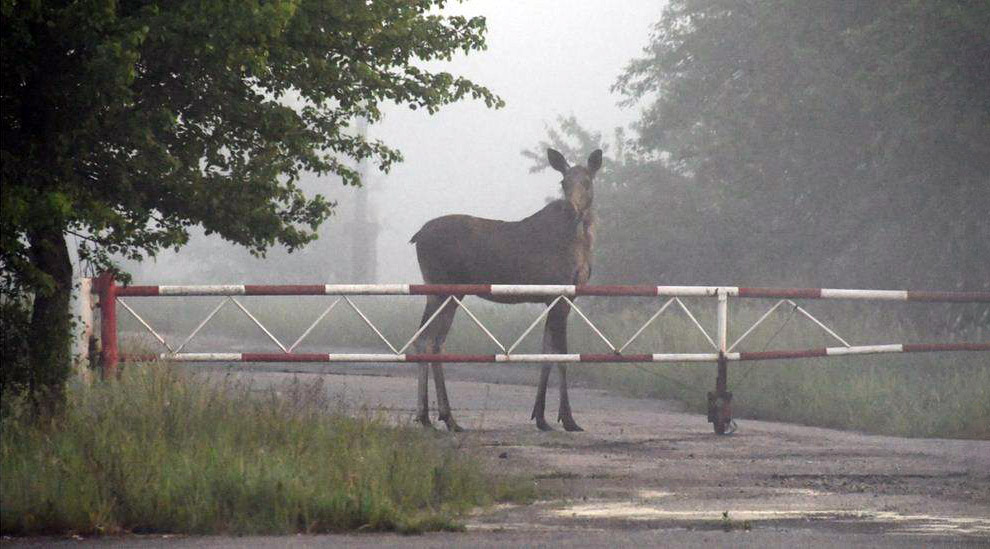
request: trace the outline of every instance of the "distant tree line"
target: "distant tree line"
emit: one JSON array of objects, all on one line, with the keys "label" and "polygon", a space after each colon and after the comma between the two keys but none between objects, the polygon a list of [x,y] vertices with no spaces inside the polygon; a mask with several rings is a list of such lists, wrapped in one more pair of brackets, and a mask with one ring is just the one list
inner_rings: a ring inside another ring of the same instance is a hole
[{"label": "distant tree line", "polygon": [[[985,2],[845,1],[671,0],[641,57],[630,62],[614,86],[628,106],[642,108],[631,138],[618,130],[595,188],[600,221],[595,264],[596,281],[671,284],[719,284],[988,290],[990,281],[990,5]],[[603,138],[585,129],[573,118],[564,118],[545,141],[580,158]],[[982,310],[964,321],[990,326],[990,312]]]}]

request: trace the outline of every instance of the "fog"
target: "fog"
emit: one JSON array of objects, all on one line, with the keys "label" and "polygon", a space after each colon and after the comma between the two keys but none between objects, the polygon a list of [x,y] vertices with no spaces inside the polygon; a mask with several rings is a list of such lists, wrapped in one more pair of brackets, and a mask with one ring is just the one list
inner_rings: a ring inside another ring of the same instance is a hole
[{"label": "fog", "polygon": [[[401,105],[384,108],[384,119],[368,128],[369,135],[402,152],[405,159],[385,175],[367,166],[364,188],[344,188],[336,177],[305,177],[301,187],[339,202],[338,212],[321,227],[319,240],[292,255],[275,248],[262,260],[220,240],[196,234],[188,247],[140,264],[124,263],[137,283],[417,283],[421,278],[410,237],[429,219],[454,212],[514,221],[535,212],[559,192],[559,173],[531,171],[533,161],[520,153],[539,149],[551,129],[561,130],[557,147],[574,163],[583,163],[593,148],[606,148],[604,167],[595,175],[596,236],[591,284],[720,285],[763,287],[990,291],[990,74],[990,43],[980,25],[990,13],[972,5],[943,9],[940,3],[833,2],[676,2],[666,13],[662,1],[468,2],[449,6],[450,13],[487,16],[487,49],[427,68],[463,76],[494,91],[507,103],[498,111],[467,99],[430,115]],[[900,434],[986,437],[986,354],[917,354],[908,356],[834,357],[827,368],[789,369],[791,360],[740,381],[737,396],[753,415]],[[825,301],[807,307],[855,345],[985,342],[990,332],[990,308],[983,302],[943,304]],[[743,350],[816,349],[848,342],[822,330],[815,320],[760,300],[733,300],[728,331],[735,336],[765,318]],[[696,305],[700,320],[688,322],[675,307],[655,325],[641,352],[698,352],[708,344],[694,325],[715,326],[713,301]],[[692,399],[710,385],[702,369],[669,370],[691,393],[630,371],[580,370],[588,383],[628,387],[643,395]],[[656,311],[656,301],[582,298],[581,305],[613,335],[632,333]],[[295,338],[324,305],[312,299],[261,307],[282,338]],[[358,317],[351,327],[313,335],[300,350],[382,350]],[[370,299],[367,308],[396,342],[413,334],[423,300],[416,298],[405,309]],[[516,337],[539,307],[492,308],[472,300],[500,337]],[[446,352],[490,352],[492,343],[473,329],[457,330],[472,320],[458,315]],[[571,314],[571,352],[605,353],[599,338]],[[164,309],[164,332],[188,334],[213,305],[201,301],[201,311],[179,315]],[[203,331],[202,351],[237,332]],[[808,406],[795,411],[794,402],[827,402],[835,414]],[[227,310],[246,334],[253,328],[236,310]],[[271,351],[270,341],[257,337],[248,344]],[[530,352],[541,351],[539,335],[530,333]],[[577,123],[562,129],[560,118],[572,116]],[[374,266],[360,269],[362,253]],[[928,403],[946,403],[935,414]]]},{"label": "fog", "polygon": [[[539,3],[521,2],[473,1],[448,7],[448,13],[486,16],[488,49],[428,67],[464,76],[490,88],[507,102],[503,109],[488,109],[482,102],[467,100],[446,107],[434,115],[394,105],[386,108],[383,122],[370,126],[369,135],[400,150],[406,159],[384,175],[370,168],[364,189],[344,188],[335,177],[304,179],[302,187],[340,202],[336,214],[321,227],[321,240],[292,255],[274,249],[265,260],[254,259],[240,248],[197,233],[179,254],[168,252],[141,264],[124,263],[138,283],[336,282],[415,282],[421,279],[409,239],[428,219],[453,212],[503,219],[517,219],[532,213],[558,192],[557,177],[548,171],[531,175],[529,161],[521,156],[521,149],[534,147],[559,116],[575,115],[587,128],[608,133],[615,127],[628,125],[636,118],[637,110],[618,107],[619,97],[608,91],[626,64],[647,46],[650,28],[660,16],[664,3],[644,0],[616,2],[559,0]],[[350,245],[353,233],[354,202],[357,193],[367,193],[371,215],[378,226],[376,280],[352,280]],[[320,260],[326,263],[325,273],[312,272]]]}]

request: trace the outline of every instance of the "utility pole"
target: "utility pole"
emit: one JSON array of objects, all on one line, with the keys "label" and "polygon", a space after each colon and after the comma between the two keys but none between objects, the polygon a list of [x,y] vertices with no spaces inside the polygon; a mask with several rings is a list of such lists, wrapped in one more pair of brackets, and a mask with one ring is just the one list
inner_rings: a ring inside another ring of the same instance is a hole
[{"label": "utility pole", "polygon": [[[357,166],[364,186],[356,190],[352,221],[349,225],[351,245],[351,280],[355,283],[375,283],[377,279],[376,267],[377,263],[377,240],[379,227],[374,218],[374,213],[368,203],[368,196],[370,189],[368,178],[368,164],[366,160],[361,160]],[[358,122],[358,131],[363,137],[367,136],[368,121],[361,117]]]}]

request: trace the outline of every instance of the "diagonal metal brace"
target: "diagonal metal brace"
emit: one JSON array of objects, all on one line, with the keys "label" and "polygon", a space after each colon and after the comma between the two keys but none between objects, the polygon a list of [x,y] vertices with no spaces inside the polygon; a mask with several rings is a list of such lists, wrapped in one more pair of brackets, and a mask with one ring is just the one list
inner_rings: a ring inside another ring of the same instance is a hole
[{"label": "diagonal metal brace", "polygon": [[457,304],[492,341],[504,352],[507,351],[505,347],[487,328],[468,308],[464,306],[463,302],[454,296],[450,296]]},{"label": "diagonal metal brace", "polygon": [[620,353],[640,335],[673,303],[675,298],[670,298],[664,303],[662,307],[633,334],[628,341],[618,348],[616,352]]},{"label": "diagonal metal brace", "polygon": [[453,296],[448,296],[444,301],[401,348],[396,351],[396,355],[401,354],[412,344],[416,341],[416,340],[439,315],[442,310],[452,301]]},{"label": "diagonal metal brace", "polygon": [[225,299],[222,299],[218,304],[199,324],[193,331],[173,352],[173,354],[179,353],[199,332],[227,303],[230,299],[230,296]]},{"label": "diagonal metal brace", "polygon": [[351,300],[348,296],[344,296],[343,298],[348,305],[355,311],[370,329],[385,343],[394,354],[401,354],[369,319]]},{"label": "diagonal metal brace", "polygon": [[292,352],[312,331],[336,306],[343,298],[339,298],[332,302],[330,306],[325,309],[321,315],[317,318],[315,320],[293,344],[289,346],[287,352]]},{"label": "diagonal metal brace", "polygon": [[847,348],[852,346],[824,324],[801,307],[789,299],[788,303],[794,307],[799,312],[809,319]]},{"label": "diagonal metal brace", "polygon": [[160,335],[133,309],[122,299],[117,298],[117,302],[120,304],[154,337],[170,352],[174,352],[172,348],[161,335]]},{"label": "diagonal metal brace", "polygon": [[229,299],[234,302],[236,306],[264,332],[284,353],[289,353],[289,351],[268,329],[235,298],[231,297]]},{"label": "diagonal metal brace", "polygon": [[600,339],[605,342],[608,347],[614,352],[618,352],[616,347],[611,342],[590,320],[574,303],[574,302],[565,296],[561,296],[584,321]]},{"label": "diagonal metal brace", "polygon": [[562,295],[556,297],[536,318],[506,351],[507,355],[511,353],[537,325],[542,320],[548,315],[551,310],[563,297]]},{"label": "diagonal metal brace", "polygon": [[707,332],[697,320],[687,307],[683,303],[679,298],[675,298],[675,300],[681,308],[688,316],[694,324],[701,332],[714,349],[718,350],[720,348],[709,335]]},{"label": "diagonal metal brace", "polygon": [[734,342],[728,347],[727,352],[731,351],[752,332],[760,325],[781,305],[786,301],[784,300],[780,300],[767,311]]}]

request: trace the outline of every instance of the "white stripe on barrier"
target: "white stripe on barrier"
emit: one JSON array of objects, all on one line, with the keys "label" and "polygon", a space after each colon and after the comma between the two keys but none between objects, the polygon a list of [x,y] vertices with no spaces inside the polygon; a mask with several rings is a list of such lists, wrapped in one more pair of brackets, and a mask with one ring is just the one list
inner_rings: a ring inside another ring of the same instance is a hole
[{"label": "white stripe on barrier", "polygon": [[554,296],[561,295],[574,296],[577,288],[573,285],[523,285],[491,284],[491,295],[498,296],[542,295]]},{"label": "white stripe on barrier", "polygon": [[896,290],[863,290],[841,289],[828,289],[824,288],[820,290],[822,299],[852,299],[875,300],[907,301],[909,292]]},{"label": "white stripe on barrier", "polygon": [[523,362],[534,363],[557,362],[581,362],[581,354],[516,354],[508,355],[500,354],[495,356],[495,362]]},{"label": "white stripe on barrier", "polygon": [[872,345],[844,347],[832,347],[826,348],[826,355],[831,356],[865,354],[888,353],[899,353],[903,352],[903,345],[899,344],[887,344],[885,345]]}]

